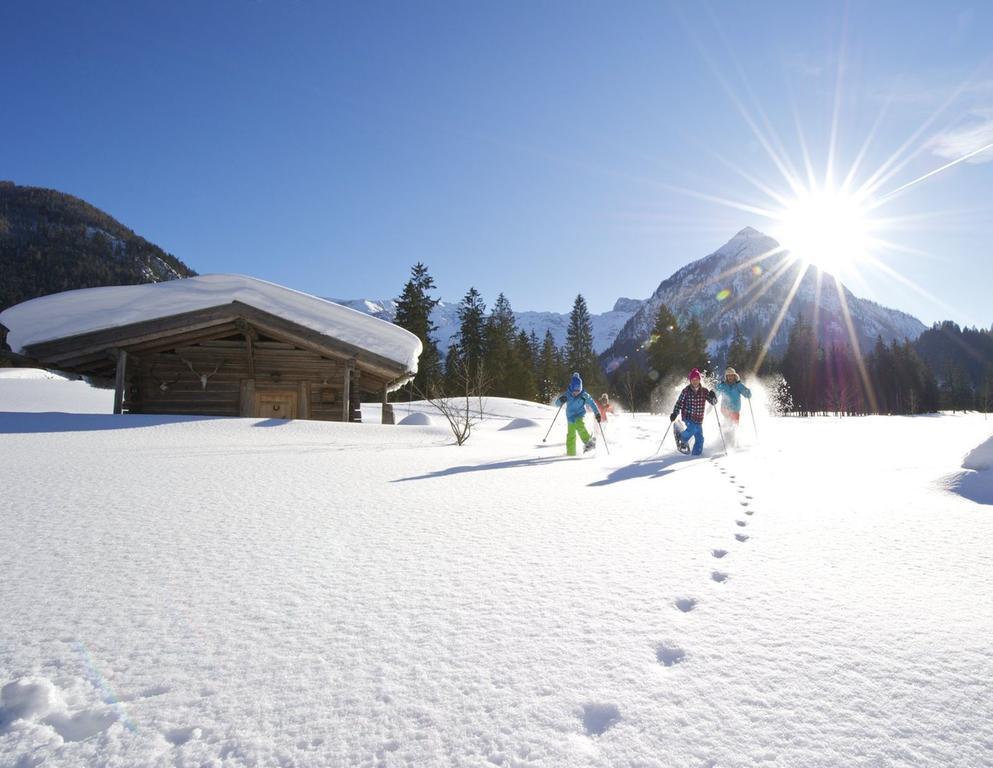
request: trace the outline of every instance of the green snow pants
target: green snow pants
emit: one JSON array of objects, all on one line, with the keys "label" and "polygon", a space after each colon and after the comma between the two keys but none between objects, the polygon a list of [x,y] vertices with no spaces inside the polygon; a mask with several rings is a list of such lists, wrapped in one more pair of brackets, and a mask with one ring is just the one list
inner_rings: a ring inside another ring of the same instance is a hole
[{"label": "green snow pants", "polygon": [[568,422],[568,429],[566,443],[567,451],[567,455],[572,456],[576,456],[576,437],[577,433],[585,445],[590,439],[590,435],[585,425],[584,418],[581,418]]}]

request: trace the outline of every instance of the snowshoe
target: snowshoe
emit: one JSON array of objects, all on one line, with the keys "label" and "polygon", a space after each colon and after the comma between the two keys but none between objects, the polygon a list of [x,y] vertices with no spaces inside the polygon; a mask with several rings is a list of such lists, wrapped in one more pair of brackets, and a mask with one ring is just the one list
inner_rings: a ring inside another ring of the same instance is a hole
[{"label": "snowshoe", "polygon": [[584,451],[583,449],[584,454],[590,451],[595,449],[596,445],[596,437],[594,436],[584,444]]},{"label": "snowshoe", "polygon": [[685,454],[690,454],[690,448],[688,443],[681,440],[681,433],[676,433],[675,437],[677,449],[680,453]]}]

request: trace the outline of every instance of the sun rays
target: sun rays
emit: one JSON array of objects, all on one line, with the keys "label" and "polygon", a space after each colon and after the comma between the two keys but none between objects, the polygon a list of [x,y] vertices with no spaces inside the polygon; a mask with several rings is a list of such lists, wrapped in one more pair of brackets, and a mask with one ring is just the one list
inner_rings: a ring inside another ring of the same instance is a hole
[{"label": "sun rays", "polygon": [[[784,278],[792,281],[765,339],[760,357],[766,358],[806,277],[812,273],[815,296],[826,290],[836,292],[843,326],[865,384],[869,384],[843,281],[866,285],[865,277],[870,274],[898,283],[946,309],[945,305],[901,270],[887,264],[884,255],[912,258],[928,255],[900,241],[901,235],[933,228],[962,217],[963,211],[922,211],[914,213],[886,210],[898,198],[908,198],[919,185],[993,148],[993,144],[974,148],[907,181],[905,171],[930,148],[933,129],[981,73],[981,68],[960,84],[874,168],[869,162],[871,147],[879,142],[881,127],[891,111],[893,98],[887,98],[864,136],[854,143],[854,159],[843,163],[844,103],[847,68],[847,19],[842,24],[829,118],[821,128],[827,139],[822,156],[816,153],[804,130],[796,100],[791,103],[799,157],[792,157],[749,81],[714,13],[706,8],[711,29],[700,35],[679,8],[673,9],[685,31],[769,163],[772,175],[747,170],[739,159],[732,162],[710,147],[703,149],[749,186],[753,194],[742,197],[725,191],[727,184],[713,184],[705,191],[661,184],[675,194],[710,203],[720,209],[748,214],[780,244],[711,279],[719,314],[751,306]],[[730,61],[729,72],[722,71],[714,47],[702,41],[716,38],[719,42],[716,51]],[[749,280],[732,283],[740,272]]]}]

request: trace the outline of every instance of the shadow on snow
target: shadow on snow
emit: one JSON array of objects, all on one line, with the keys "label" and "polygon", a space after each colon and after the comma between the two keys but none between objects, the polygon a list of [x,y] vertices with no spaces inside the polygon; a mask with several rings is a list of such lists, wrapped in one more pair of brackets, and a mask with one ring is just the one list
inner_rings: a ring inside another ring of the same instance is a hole
[{"label": "shadow on snow", "polygon": [[681,454],[672,454],[661,459],[655,458],[640,460],[613,470],[607,477],[601,480],[589,483],[589,487],[601,487],[628,480],[643,478],[655,479],[665,476],[674,472],[673,465],[687,462],[693,460]]},{"label": "shadow on snow", "polygon": [[180,423],[210,420],[227,417],[128,414],[123,415],[101,414],[75,414],[59,412],[27,413],[21,412],[0,412],[0,434],[19,434],[97,431],[141,428]]},{"label": "shadow on snow", "polygon": [[455,466],[420,475],[394,479],[394,483],[437,478],[474,472],[517,468],[524,467],[534,467],[568,461],[579,460],[575,457],[558,456],[559,457],[518,459],[474,465]]}]

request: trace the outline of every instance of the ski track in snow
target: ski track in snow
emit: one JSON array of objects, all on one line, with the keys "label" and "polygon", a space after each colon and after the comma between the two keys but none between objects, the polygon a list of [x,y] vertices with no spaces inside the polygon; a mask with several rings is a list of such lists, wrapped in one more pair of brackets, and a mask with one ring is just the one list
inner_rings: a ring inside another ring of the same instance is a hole
[{"label": "ski track in snow", "polygon": [[[943,490],[938,481],[991,432],[979,418],[765,420],[762,443],[715,453],[712,429],[703,459],[676,455],[670,445],[648,460],[668,421],[640,415],[612,416],[605,429],[611,452],[575,460],[562,458],[564,427],[540,443],[554,408],[490,400],[487,419],[462,449],[441,428],[84,415],[0,414],[0,487],[5,488],[0,549],[0,764],[61,766],[600,765],[693,766],[980,765],[993,763],[991,554],[974,546],[993,535],[990,510]],[[511,418],[535,419],[541,426],[499,431]]]}]

